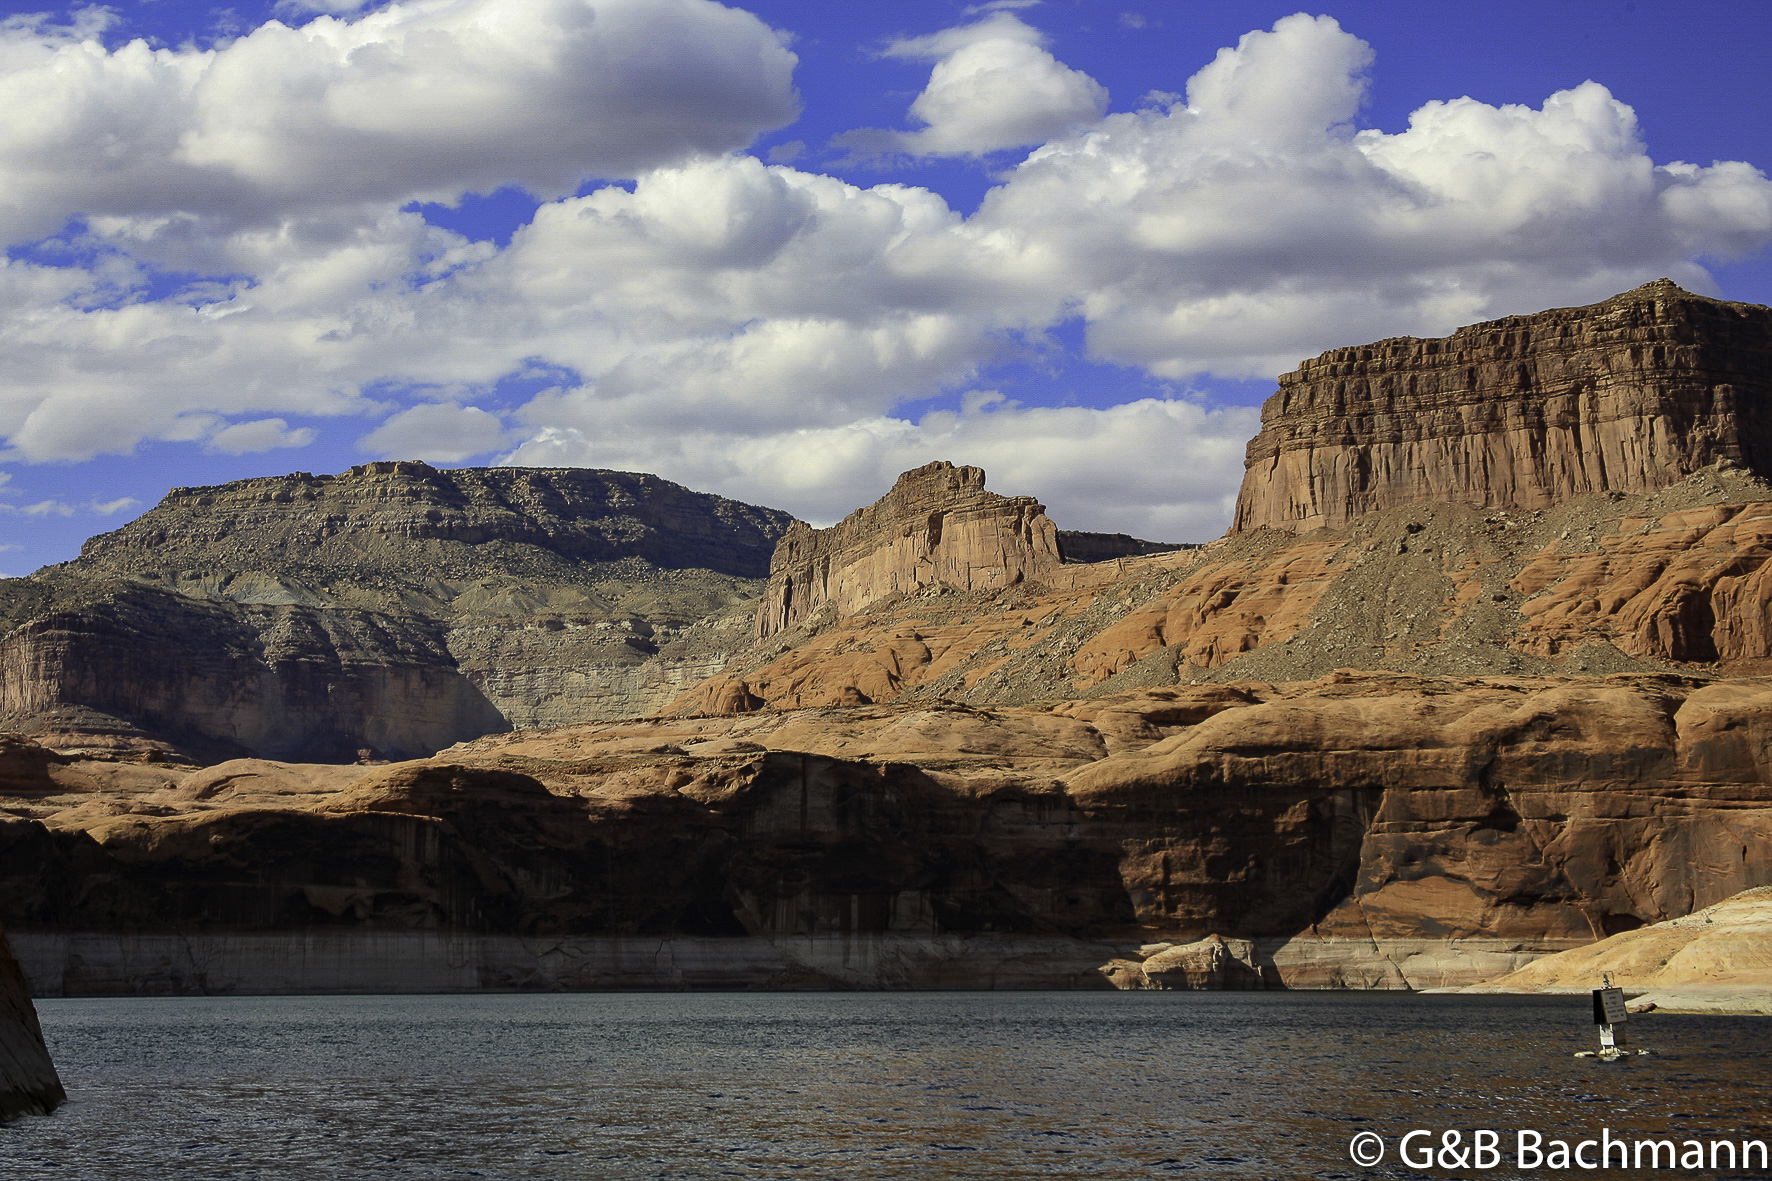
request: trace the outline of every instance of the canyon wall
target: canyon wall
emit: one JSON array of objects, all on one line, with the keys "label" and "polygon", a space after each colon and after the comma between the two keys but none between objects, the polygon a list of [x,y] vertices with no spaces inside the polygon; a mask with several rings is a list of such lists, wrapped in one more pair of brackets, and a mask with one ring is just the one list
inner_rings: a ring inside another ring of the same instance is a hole
[{"label": "canyon wall", "polygon": [[698,493],[652,476],[583,470],[475,469],[440,471],[418,463],[365,464],[339,476],[294,475],[172,491],[160,505],[121,529],[88,541],[78,560],[0,584],[0,725],[65,749],[175,749],[200,762],[249,754],[331,760],[416,756],[493,730],[643,714],[722,667],[727,655],[749,643],[749,618],[788,515]]},{"label": "canyon wall", "polygon": [[15,750],[0,835],[0,917],[15,930],[39,989],[65,993],[420,986],[444,955],[459,956],[437,987],[1108,987],[1145,958],[1214,938],[1237,943],[1263,986],[1441,987],[1476,983],[1547,954],[1683,913],[1772,879],[1772,680],[1706,684],[1680,677],[1463,680],[1340,674],[1302,685],[1243,683],[1148,690],[1039,707],[853,707],[587,725],[479,738],[428,760],[366,768],[237,761],[199,771],[103,765]]},{"label": "canyon wall", "polygon": [[1558,309],[1468,326],[1443,339],[1400,338],[1326,352],[1280,378],[1280,389],[1263,406],[1261,431],[1251,442],[1233,530],[1343,528],[1368,513],[1430,500],[1520,512],[1545,509],[1574,497],[1611,492],[1652,493],[1720,460],[1772,475],[1772,308],[1700,298],[1663,279],[1588,307]]}]

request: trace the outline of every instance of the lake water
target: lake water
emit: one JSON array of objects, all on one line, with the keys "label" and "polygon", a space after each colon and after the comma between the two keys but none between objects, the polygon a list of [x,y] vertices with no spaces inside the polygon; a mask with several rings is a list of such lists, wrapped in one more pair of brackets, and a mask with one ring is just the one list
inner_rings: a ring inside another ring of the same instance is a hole
[{"label": "lake water", "polygon": [[[615,994],[39,1000],[38,1009],[71,1101],[56,1114],[0,1127],[0,1176],[100,1181],[244,1179],[1013,1178],[1249,1178],[1653,1176],[1650,1170],[1517,1169],[1517,1129],[1574,1142],[1585,1138],[1772,1139],[1772,1019],[1650,1015],[1630,1023],[1635,1042],[1657,1053],[1611,1065],[1571,1055],[1597,1044],[1586,998],[1452,997],[1365,993],[994,993]],[[1501,1165],[1490,1169],[1400,1165],[1397,1139],[1415,1128],[1432,1132],[1430,1151],[1468,1147],[1475,1129],[1501,1131]],[[1383,1163],[1363,1169],[1349,1159],[1349,1138],[1364,1130],[1385,1139]],[[1666,1171],[1671,1175],[1766,1177],[1753,1167]]]}]

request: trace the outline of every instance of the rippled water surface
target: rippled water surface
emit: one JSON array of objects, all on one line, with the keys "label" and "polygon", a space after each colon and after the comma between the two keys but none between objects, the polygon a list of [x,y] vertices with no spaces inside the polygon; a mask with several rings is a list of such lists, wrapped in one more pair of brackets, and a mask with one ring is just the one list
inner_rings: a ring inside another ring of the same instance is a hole
[{"label": "rippled water surface", "polygon": [[[0,1127],[0,1176],[88,1179],[543,1178],[1255,1178],[1575,1175],[1511,1167],[1514,1129],[1532,1127],[1548,1137],[1669,1135],[1704,1140],[1772,1135],[1772,1019],[1649,1015],[1630,1029],[1655,1055],[1611,1065],[1571,1057],[1595,1042],[1586,999],[1416,996],[1389,994],[1023,993],[704,994],[39,1000],[39,1012],[71,1101],[55,1115]],[[1505,1163],[1487,1171],[1399,1166],[1395,1139],[1411,1129],[1504,1131]],[[1365,1129],[1386,1138],[1384,1163],[1362,1170],[1348,1159],[1349,1137]],[[1758,1168],[1681,1175],[1764,1177]]]}]

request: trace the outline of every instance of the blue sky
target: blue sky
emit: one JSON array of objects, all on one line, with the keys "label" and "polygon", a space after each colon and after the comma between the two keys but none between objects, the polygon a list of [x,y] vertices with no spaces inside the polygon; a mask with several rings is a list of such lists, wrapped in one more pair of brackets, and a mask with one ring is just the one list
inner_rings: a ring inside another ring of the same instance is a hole
[{"label": "blue sky", "polygon": [[1090,3],[713,4],[702,0],[426,0],[397,4],[123,2],[104,9],[0,5],[0,223],[9,262],[0,276],[0,573],[22,575],[148,507],[169,487],[396,458],[639,469],[825,522],[878,495],[901,469],[941,457],[985,466],[997,490],[1041,495],[1061,525],[1198,541],[1223,529],[1257,407],[1279,372],[1324,348],[1600,298],[1663,273],[1710,295],[1772,303],[1766,5],[1542,2],[1461,5]]}]

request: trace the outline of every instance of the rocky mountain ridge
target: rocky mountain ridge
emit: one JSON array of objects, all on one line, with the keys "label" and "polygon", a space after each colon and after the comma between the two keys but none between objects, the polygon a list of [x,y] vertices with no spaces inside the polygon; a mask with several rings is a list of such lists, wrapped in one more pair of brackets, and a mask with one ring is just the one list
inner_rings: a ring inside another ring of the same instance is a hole
[{"label": "rocky mountain ridge", "polygon": [[89,541],[76,561],[0,584],[0,724],[67,749],[180,749],[201,761],[248,753],[340,760],[415,756],[488,731],[640,713],[721,667],[727,653],[741,647],[772,548],[792,519],[786,514],[695,492],[653,476],[568,469],[435,469],[417,462],[363,464],[340,476],[295,475],[176,490],[139,520]]},{"label": "rocky mountain ridge", "polygon": [[[1020,702],[1196,681],[1313,679],[1340,667],[1439,675],[1585,675],[1676,670],[1701,676],[1760,673],[1772,668],[1772,536],[1772,315],[1772,309],[1705,299],[1661,280],[1593,305],[1473,325],[1439,341],[1401,339],[1329,352],[1283,378],[1251,448],[1235,527],[1212,545],[1079,568],[1056,563],[1045,540],[1017,523],[972,546],[963,576],[878,578],[874,565],[905,572],[915,530],[904,521],[974,504],[984,477],[906,473],[918,495],[895,494],[851,517],[818,560],[802,554],[811,532],[785,539],[770,586],[778,599],[817,582],[835,552],[848,588],[824,614],[776,609],[753,647],[669,707],[687,713],[894,701]],[[1035,503],[990,506],[1014,522]]]},{"label": "rocky mountain ridge", "polygon": [[[387,608],[411,604],[406,596],[429,589],[444,603],[481,578],[568,583],[617,563],[657,570],[705,570],[738,578],[765,577],[773,547],[793,519],[785,513],[690,490],[652,475],[575,469],[473,468],[439,470],[421,462],[384,461],[360,465],[338,476],[297,473],[208,487],[173,488],[157,506],[120,529],[89,539],[77,560],[58,569],[122,574],[174,584],[191,581],[237,601],[294,602],[324,594],[329,603],[353,591],[360,605]],[[287,575],[290,586],[241,588],[229,595],[219,581],[244,570]],[[322,584],[308,588],[293,582],[305,572]]]},{"label": "rocky mountain ridge", "polygon": [[1416,675],[1597,675],[1676,672],[1692,676],[1757,675],[1772,669],[1772,567],[1772,485],[1738,469],[1719,465],[1652,495],[1582,496],[1544,512],[1517,514],[1444,504],[1409,505],[1372,514],[1350,528],[1300,536],[1273,530],[1231,535],[1202,548],[1054,569],[1001,593],[963,594],[941,583],[877,601],[848,617],[811,620],[734,655],[722,673],[676,698],[670,710],[689,714],[902,701],[1007,704],[1197,682],[1310,680],[1339,669],[1385,670]]}]

